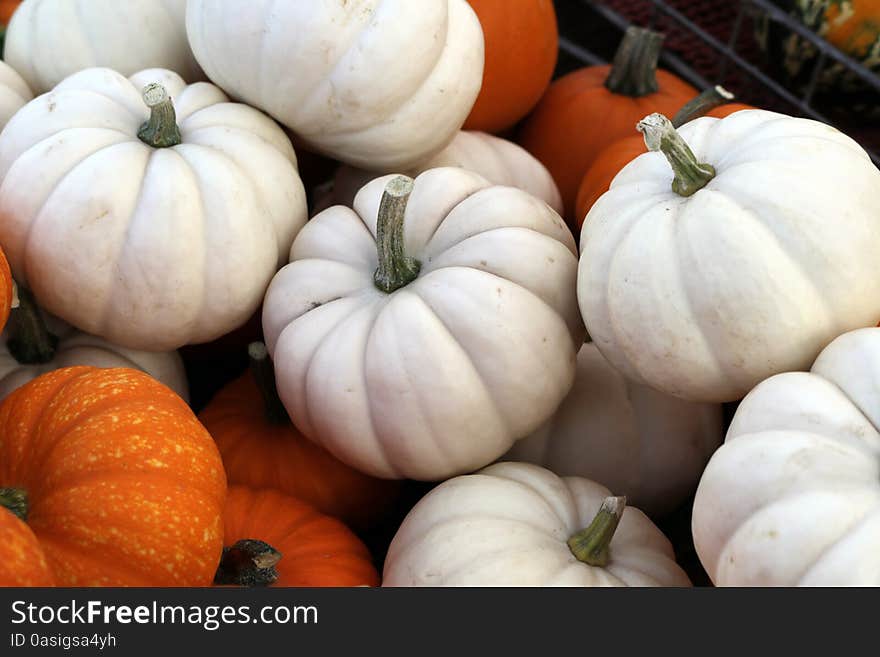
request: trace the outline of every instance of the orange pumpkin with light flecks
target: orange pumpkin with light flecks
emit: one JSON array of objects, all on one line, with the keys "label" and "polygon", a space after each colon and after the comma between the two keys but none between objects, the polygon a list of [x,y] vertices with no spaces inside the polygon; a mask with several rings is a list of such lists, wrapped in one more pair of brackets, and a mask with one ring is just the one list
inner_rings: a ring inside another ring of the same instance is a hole
[{"label": "orange pumpkin with light flecks", "polygon": [[41,586],[46,587],[54,585],[54,578],[48,566],[43,552],[38,541],[26,524],[10,511],[0,507],[0,587],[28,587]]},{"label": "orange pumpkin with light flecks", "polygon": [[227,481],[215,443],[183,400],[165,386],[139,370],[72,367],[52,371],[18,388],[0,404],[0,503],[15,509],[26,521],[40,545],[58,586],[202,586],[211,584],[222,550],[222,515]]}]

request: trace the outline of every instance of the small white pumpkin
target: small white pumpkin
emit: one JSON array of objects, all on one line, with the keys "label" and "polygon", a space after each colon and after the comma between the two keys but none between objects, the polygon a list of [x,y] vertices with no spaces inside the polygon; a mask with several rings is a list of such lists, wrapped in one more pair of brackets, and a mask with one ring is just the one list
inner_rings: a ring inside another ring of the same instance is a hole
[{"label": "small white pumpkin", "polygon": [[211,80],[237,98],[263,110],[291,129],[309,148],[358,167],[379,171],[405,171],[442,149],[462,126],[476,99],[482,83],[484,48],[480,20],[465,0],[353,0],[338,2],[248,0],[190,0],[187,10],[187,30],[194,53]]},{"label": "small white pumpkin", "polygon": [[516,442],[502,460],[530,462],[543,466],[560,475],[584,477],[600,483],[617,495],[626,495],[628,502],[655,518],[672,511],[694,492],[709,457],[723,441],[722,410],[720,405],[687,402],[628,381],[612,368],[592,343],[587,343],[580,349],[574,387],[550,420],[530,436]]},{"label": "small white pumpkin", "polygon": [[539,466],[521,463],[498,463],[473,474],[456,477],[437,486],[412,508],[391,543],[384,566],[383,586],[458,586],[489,587],[512,586],[659,586],[690,587],[690,580],[676,563],[671,543],[641,510],[625,506],[625,498],[611,496],[605,487],[582,477],[561,477]]},{"label": "small white pumpkin", "polygon": [[[407,176],[414,177],[431,168],[448,167],[460,167],[477,173],[495,185],[517,187],[543,200],[561,215],[563,211],[561,195],[551,175],[544,165],[522,147],[510,141],[483,132],[473,131],[460,131],[445,149],[419,166],[406,172]],[[331,190],[316,204],[315,213],[336,204],[350,206],[360,188],[376,177],[375,173],[343,165],[338,169],[333,181]]]},{"label": "small white pumpkin", "polygon": [[174,71],[190,82],[202,80],[204,76],[189,48],[185,26],[186,0],[52,0],[25,0],[16,10],[6,32],[4,59],[20,73],[36,94],[49,91],[70,74],[93,67],[107,67],[127,76],[148,68],[164,68]]},{"label": "small white pumpkin", "polygon": [[178,352],[144,352],[115,346],[100,338],[83,333],[57,318],[41,312],[34,302],[29,292],[19,287],[18,292],[20,303],[12,312],[8,323],[0,337],[0,400],[29,381],[47,372],[64,367],[87,366],[106,368],[124,367],[141,370],[168,386],[184,400],[189,402],[189,389],[183,362]]},{"label": "small white pumpkin", "polygon": [[761,383],[741,401],[724,443],[709,462],[698,489],[692,519],[694,543],[701,562],[716,586],[880,586],[880,386],[880,328],[854,330],[837,338],[822,351],[810,371],[779,374]]},{"label": "small white pumpkin", "polygon": [[547,419],[569,391],[574,377],[576,347],[584,338],[575,296],[577,259],[574,241],[562,218],[545,203],[515,188],[493,186],[476,174],[456,167],[427,170],[414,181],[404,176],[376,178],[357,194],[353,210],[337,205],[312,218],[293,244],[290,263],[278,273],[267,292],[263,312],[264,336],[274,362],[279,394],[295,424],[303,433],[351,465],[377,477],[438,480],[488,465]]},{"label": "small white pumpkin", "polygon": [[588,332],[605,357],[628,378],[689,400],[722,402],[739,399],[762,380],[776,373],[807,368],[828,341],[849,330],[876,325],[880,319],[880,173],[856,142],[826,124],[759,110],[743,110],[723,119],[701,118],[684,125],[678,134],[662,115],[652,115],[639,124],[651,152],[641,155],[624,168],[588,214],[582,231],[578,297]]},{"label": "small white pumpkin", "polygon": [[43,308],[84,331],[129,348],[165,352],[189,343],[208,342],[243,324],[257,309],[272,277],[285,259],[294,237],[307,218],[305,195],[291,142],[271,119],[249,106],[231,103],[219,89],[205,82],[187,86],[176,73],[158,69],[144,71],[128,79],[109,69],[91,69],[72,75],[51,92],[34,99],[14,116],[0,137],[0,240],[17,280],[32,291]]},{"label": "small white pumpkin", "polygon": [[15,70],[4,62],[0,60],[0,132],[2,130],[14,114],[34,97],[27,84]]}]

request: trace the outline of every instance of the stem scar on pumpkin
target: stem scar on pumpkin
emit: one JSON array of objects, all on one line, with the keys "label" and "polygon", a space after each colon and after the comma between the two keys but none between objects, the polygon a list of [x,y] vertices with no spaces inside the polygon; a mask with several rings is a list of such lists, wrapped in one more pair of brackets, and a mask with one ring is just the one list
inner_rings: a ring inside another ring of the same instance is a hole
[{"label": "stem scar on pumpkin", "polygon": [[646,117],[637,124],[637,129],[643,134],[647,148],[653,152],[661,151],[671,165],[674,175],[672,190],[680,196],[689,197],[707,185],[716,175],[715,167],[707,163],[701,163],[667,117],[657,112]]},{"label": "stem scar on pumpkin", "polygon": [[7,509],[23,521],[27,520],[29,508],[27,491],[21,488],[10,487],[0,488],[0,506]]},{"label": "stem scar on pumpkin", "polygon": [[417,260],[406,255],[404,240],[404,220],[407,204],[414,187],[414,179],[401,175],[390,180],[385,187],[379,208],[377,222],[377,247],[379,264],[374,275],[374,281],[377,288],[389,294],[417,279],[422,264]]},{"label": "stem scar on pumpkin", "polygon": [[143,124],[138,132],[139,139],[146,144],[155,148],[164,148],[176,146],[183,142],[176,120],[176,114],[172,100],[164,86],[158,83],[152,83],[143,88],[142,93],[144,102],[151,111],[148,121]]},{"label": "stem scar on pumpkin", "polygon": [[592,566],[603,567],[607,565],[610,559],[609,547],[626,506],[626,496],[606,497],[594,519],[588,527],[568,539],[568,545],[573,555],[580,561]]},{"label": "stem scar on pumpkin", "polygon": [[218,585],[257,586],[268,586],[275,582],[279,576],[276,567],[282,557],[281,553],[265,542],[251,539],[238,540],[232,547],[224,547],[220,563],[215,576],[214,583]]}]

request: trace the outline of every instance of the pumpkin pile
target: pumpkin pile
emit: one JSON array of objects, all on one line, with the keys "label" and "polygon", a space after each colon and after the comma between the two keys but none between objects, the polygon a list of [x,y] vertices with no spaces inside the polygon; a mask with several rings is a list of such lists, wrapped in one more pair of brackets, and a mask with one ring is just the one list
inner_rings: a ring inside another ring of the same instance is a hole
[{"label": "pumpkin pile", "polygon": [[[558,49],[556,17],[551,0],[362,0],[342,3],[114,0],[23,0],[8,21],[0,86],[0,586],[690,586],[702,577],[719,586],[880,585],[880,327],[880,173],[857,142],[829,126],[740,104],[722,87],[701,91],[658,66],[664,36],[635,26],[625,33],[612,65],[586,67],[552,81]],[[661,530],[680,509],[693,510],[685,543]]]}]

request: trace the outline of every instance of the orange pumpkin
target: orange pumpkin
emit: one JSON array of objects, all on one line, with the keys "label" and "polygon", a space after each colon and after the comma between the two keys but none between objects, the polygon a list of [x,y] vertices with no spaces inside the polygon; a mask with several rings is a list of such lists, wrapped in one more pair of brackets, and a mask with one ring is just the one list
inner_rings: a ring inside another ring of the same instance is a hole
[{"label": "orange pumpkin", "polygon": [[0,248],[0,331],[6,325],[12,308],[14,285],[10,267],[3,251]]},{"label": "orange pumpkin", "polygon": [[8,25],[14,12],[21,3],[21,0],[0,0],[0,24]]},{"label": "orange pumpkin", "polygon": [[383,515],[400,491],[400,482],[373,478],[341,462],[320,446],[305,437],[294,427],[277,395],[271,362],[262,343],[253,343],[249,348],[252,370],[223,388],[200,414],[199,418],[214,438],[221,454],[230,484],[241,484],[255,488],[275,489],[304,501],[324,513],[341,519],[357,529],[368,528]]},{"label": "orange pumpkin", "polygon": [[578,187],[587,169],[604,148],[620,138],[631,135],[637,122],[650,113],[657,112],[672,115],[698,92],[693,87],[672,74],[657,68],[663,37],[652,31],[631,27],[627,31],[611,66],[593,66],[577,70],[553,82],[535,110],[522,126],[518,141],[548,168],[562,194],[569,226],[576,227],[575,204]]},{"label": "orange pumpkin", "polygon": [[481,23],[485,42],[485,60],[482,88],[463,129],[497,133],[509,129],[530,112],[538,102],[550,83],[556,64],[558,53],[558,29],[553,0],[517,0],[514,4],[509,0],[469,0]]},{"label": "orange pumpkin", "polygon": [[340,520],[322,514],[300,500],[272,490],[256,490],[241,486],[230,486],[228,493],[224,518],[225,530],[224,553],[214,582],[219,585],[297,587],[333,587],[378,586],[379,578],[367,548]]},{"label": "orange pumpkin", "polygon": [[52,371],[20,387],[0,404],[0,503],[24,518],[44,551],[46,560],[60,586],[202,586],[211,584],[222,550],[222,517],[226,483],[220,457],[212,439],[183,400],[168,388],[139,370],[72,367]]},{"label": "orange pumpkin", "polygon": [[[634,130],[633,134],[618,140],[604,149],[594,161],[585,174],[578,190],[576,204],[576,218],[578,231],[582,226],[587,214],[594,204],[609,188],[614,178],[621,169],[634,159],[647,151],[643,136]],[[698,116],[705,115],[721,119],[740,110],[755,109],[751,106],[739,103],[726,103],[706,111],[698,109],[691,110],[683,115],[680,111],[673,122],[677,127]]]},{"label": "orange pumpkin", "polygon": [[47,587],[54,586],[54,578],[48,566],[42,549],[37,539],[27,525],[9,510],[0,507],[0,587]]}]

